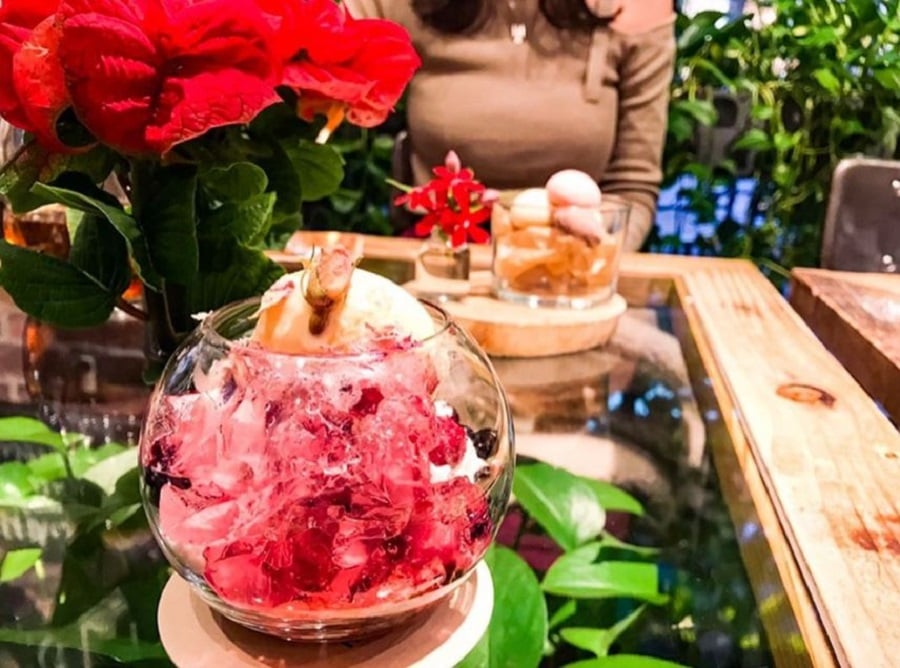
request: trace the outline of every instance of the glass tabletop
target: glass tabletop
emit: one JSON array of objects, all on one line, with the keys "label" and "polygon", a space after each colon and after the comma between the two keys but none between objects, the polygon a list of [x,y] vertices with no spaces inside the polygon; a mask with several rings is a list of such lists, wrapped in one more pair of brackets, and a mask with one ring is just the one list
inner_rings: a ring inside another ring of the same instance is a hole
[{"label": "glass tabletop", "polygon": [[[555,357],[493,360],[512,405],[520,461],[540,460],[619,485],[643,503],[647,512],[641,517],[609,513],[608,530],[624,541],[657,547],[662,585],[670,595],[667,604],[650,607],[618,642],[620,651],[655,656],[688,665],[727,668],[812,665],[767,541],[749,495],[708,376],[673,286],[669,281],[625,277],[621,287],[631,303],[612,341],[602,349]],[[136,480],[132,499],[130,489],[109,489],[117,498],[116,519],[84,524],[79,489],[54,490],[67,500],[66,508],[48,511],[24,507],[0,507],[0,547],[4,551],[35,547],[44,548],[37,566],[16,577],[0,577],[0,666],[170,666],[158,638],[155,609],[170,572],[147,530],[143,514],[135,508]],[[514,505],[498,540],[515,545],[536,569],[546,568],[555,555],[540,538],[513,530],[522,513]],[[0,450],[0,461],[38,456],[41,450],[7,443]],[[543,666],[560,666],[585,655],[560,651]],[[404,267],[374,266],[395,279],[403,279]]]}]

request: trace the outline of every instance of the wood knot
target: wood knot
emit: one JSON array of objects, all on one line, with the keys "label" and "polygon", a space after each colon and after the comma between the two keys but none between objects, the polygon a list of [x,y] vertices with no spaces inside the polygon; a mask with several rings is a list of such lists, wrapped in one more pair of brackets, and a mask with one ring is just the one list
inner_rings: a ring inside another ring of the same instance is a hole
[{"label": "wood knot", "polygon": [[820,404],[828,408],[833,407],[836,402],[836,398],[828,392],[812,385],[800,383],[787,383],[778,387],[776,392],[778,396],[800,403],[815,404]]}]

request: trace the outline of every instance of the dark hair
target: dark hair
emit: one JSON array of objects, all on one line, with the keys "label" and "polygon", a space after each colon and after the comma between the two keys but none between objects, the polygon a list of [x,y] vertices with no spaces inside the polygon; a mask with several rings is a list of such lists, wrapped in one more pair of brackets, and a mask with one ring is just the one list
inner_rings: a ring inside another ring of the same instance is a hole
[{"label": "dark hair", "polygon": [[[412,8],[419,18],[427,25],[441,32],[455,34],[466,33],[478,27],[496,11],[497,0],[412,0]],[[552,25],[559,29],[568,30],[590,31],[597,27],[608,25],[612,17],[599,17],[589,10],[584,0],[539,0],[540,11]]]}]

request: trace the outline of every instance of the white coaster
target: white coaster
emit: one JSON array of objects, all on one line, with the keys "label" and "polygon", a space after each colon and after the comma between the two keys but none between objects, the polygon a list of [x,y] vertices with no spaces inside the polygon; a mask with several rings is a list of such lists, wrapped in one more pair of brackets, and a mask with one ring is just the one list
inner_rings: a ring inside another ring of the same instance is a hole
[{"label": "white coaster", "polygon": [[483,560],[463,584],[434,608],[415,620],[383,636],[360,642],[323,644],[288,642],[241,627],[213,612],[180,576],[173,574],[163,592],[158,611],[158,623],[161,640],[171,660],[180,668],[292,668],[296,666],[315,668],[452,668],[466,656],[485,633],[491,618],[494,596],[490,572]]}]

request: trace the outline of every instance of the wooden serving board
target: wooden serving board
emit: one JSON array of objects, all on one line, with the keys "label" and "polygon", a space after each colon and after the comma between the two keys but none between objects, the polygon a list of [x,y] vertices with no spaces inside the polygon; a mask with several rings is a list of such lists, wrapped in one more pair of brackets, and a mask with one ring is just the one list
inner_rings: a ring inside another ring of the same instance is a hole
[{"label": "wooden serving board", "polygon": [[[493,356],[527,358],[552,356],[589,350],[607,343],[614,333],[619,319],[627,309],[627,301],[618,294],[602,305],[588,309],[536,308],[499,300],[491,296],[489,288],[490,272],[473,272],[469,292],[440,302],[440,306],[477,341],[484,351]],[[420,279],[404,285],[411,292],[426,299],[434,293],[433,285]]]}]

